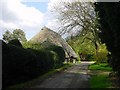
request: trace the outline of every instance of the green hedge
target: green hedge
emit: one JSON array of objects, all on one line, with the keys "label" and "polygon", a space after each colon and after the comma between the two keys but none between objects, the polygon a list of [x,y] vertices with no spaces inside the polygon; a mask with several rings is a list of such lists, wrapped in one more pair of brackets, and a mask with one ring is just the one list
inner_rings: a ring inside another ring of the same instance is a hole
[{"label": "green hedge", "polygon": [[[30,52],[29,51],[24,49],[25,48],[18,47],[14,45],[8,45],[4,43],[3,44],[3,50],[2,54],[3,54],[2,58],[3,58],[2,64],[2,68],[3,82],[3,87],[8,86],[6,85],[11,85],[13,84],[22,82],[30,79],[37,75],[37,73],[36,68],[37,68],[36,64],[37,64],[35,55]],[[5,49],[6,47],[6,51]]]},{"label": "green hedge", "polygon": [[[15,41],[12,41],[7,44],[4,41],[2,44],[3,53],[2,51],[3,57],[2,65],[3,81],[3,88],[13,84],[18,84],[16,83],[24,82],[40,75],[41,75],[49,70],[53,68],[57,68],[59,66],[63,65],[64,60],[65,56],[65,52],[64,52],[63,48],[62,48],[58,46],[54,46],[54,45],[47,48],[43,48],[40,44],[37,44],[27,43],[23,45],[25,48],[24,49],[21,45],[20,47],[20,42],[17,40],[13,40]],[[26,47],[25,47],[24,45],[26,45]]]},{"label": "green hedge", "polygon": [[19,41],[18,39],[14,39],[8,42],[9,46],[10,44],[13,45],[17,46],[22,47],[22,45]]},{"label": "green hedge", "polygon": [[51,51],[53,57],[54,63],[55,68],[61,66],[63,63],[65,59],[65,53],[62,47],[61,47],[54,45],[51,45],[45,49]]}]

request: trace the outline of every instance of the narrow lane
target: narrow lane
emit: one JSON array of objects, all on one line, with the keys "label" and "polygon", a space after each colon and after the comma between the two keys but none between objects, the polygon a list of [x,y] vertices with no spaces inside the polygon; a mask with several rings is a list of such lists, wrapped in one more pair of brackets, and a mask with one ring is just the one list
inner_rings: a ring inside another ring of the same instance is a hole
[{"label": "narrow lane", "polygon": [[89,65],[94,62],[90,62],[84,61],[85,62],[77,63],[71,67],[70,67],[67,69],[59,73],[53,75],[49,78],[44,81],[39,85],[37,85],[34,87],[31,88],[89,88],[89,83],[90,75],[88,74],[89,70],[88,69],[88,65]]}]

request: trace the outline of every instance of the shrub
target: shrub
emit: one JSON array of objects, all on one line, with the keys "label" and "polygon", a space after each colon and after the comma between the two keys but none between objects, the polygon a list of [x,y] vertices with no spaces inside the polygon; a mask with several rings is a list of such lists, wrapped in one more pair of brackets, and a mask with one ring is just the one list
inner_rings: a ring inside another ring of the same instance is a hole
[{"label": "shrub", "polygon": [[94,59],[98,62],[96,63],[100,63],[107,62],[108,58],[107,59],[108,51],[106,48],[105,44],[103,44],[99,46],[99,50],[98,50],[97,54],[94,55]]}]

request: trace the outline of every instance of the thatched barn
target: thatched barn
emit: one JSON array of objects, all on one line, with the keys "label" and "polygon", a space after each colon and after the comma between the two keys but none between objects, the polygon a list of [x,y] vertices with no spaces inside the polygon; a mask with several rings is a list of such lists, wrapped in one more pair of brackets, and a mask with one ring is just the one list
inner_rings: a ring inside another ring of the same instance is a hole
[{"label": "thatched barn", "polygon": [[70,57],[71,57],[71,56],[75,58],[78,58],[77,54],[75,52],[67,42],[57,33],[46,27],[43,27],[40,32],[33,37],[30,41],[31,41],[35,43],[39,43],[44,44],[42,45],[47,47],[47,45],[52,44],[57,45],[63,47],[63,48],[65,51],[67,55],[65,56]]}]

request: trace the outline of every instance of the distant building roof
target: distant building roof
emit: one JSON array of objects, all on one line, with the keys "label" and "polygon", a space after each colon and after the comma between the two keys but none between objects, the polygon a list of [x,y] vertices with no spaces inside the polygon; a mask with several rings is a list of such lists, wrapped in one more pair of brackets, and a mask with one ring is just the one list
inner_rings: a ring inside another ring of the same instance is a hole
[{"label": "distant building roof", "polygon": [[77,55],[68,43],[57,33],[48,28],[49,27],[44,26],[38,34],[37,34],[31,39],[29,40],[35,43],[39,43],[43,44],[41,43],[46,44],[44,43],[49,42],[55,45],[57,45],[63,47],[63,48],[65,51],[65,53],[66,51],[69,56],[77,57],[75,58],[79,57]]}]

